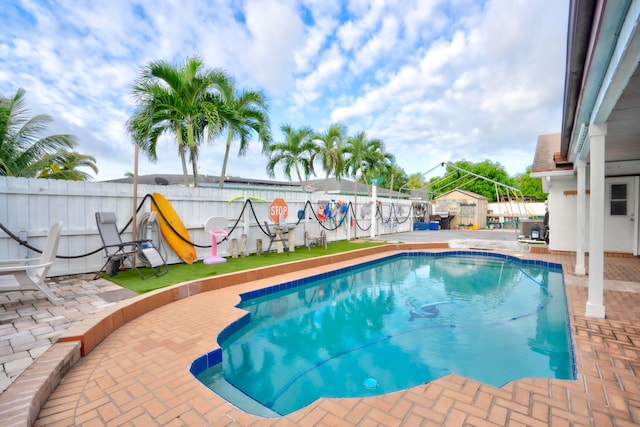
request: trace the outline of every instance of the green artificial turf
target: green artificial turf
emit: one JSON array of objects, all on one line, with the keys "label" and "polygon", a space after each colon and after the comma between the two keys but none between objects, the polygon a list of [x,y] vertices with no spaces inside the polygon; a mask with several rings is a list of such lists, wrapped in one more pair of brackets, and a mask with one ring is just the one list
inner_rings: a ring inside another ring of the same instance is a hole
[{"label": "green artificial turf", "polygon": [[327,251],[322,247],[313,247],[309,250],[305,247],[296,248],[295,252],[289,254],[272,252],[267,255],[257,255],[253,254],[246,257],[233,258],[229,257],[225,263],[207,265],[200,261],[190,264],[183,263],[170,265],[167,273],[159,277],[153,276],[148,268],[140,268],[147,279],[143,279],[132,269],[120,272],[115,276],[111,277],[105,274],[101,274],[102,277],[124,287],[139,293],[144,293],[171,285],[201,278],[278,264],[286,262],[301,260],[320,256],[333,254],[380,245],[386,242],[364,241],[339,241],[329,243]]}]

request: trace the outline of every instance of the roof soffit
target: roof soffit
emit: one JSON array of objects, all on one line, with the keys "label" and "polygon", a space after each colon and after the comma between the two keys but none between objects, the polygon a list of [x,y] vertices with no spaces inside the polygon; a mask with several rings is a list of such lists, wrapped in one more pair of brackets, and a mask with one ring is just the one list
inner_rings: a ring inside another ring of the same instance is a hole
[{"label": "roof soffit", "polygon": [[[621,30],[629,20],[627,14],[632,11],[630,7],[632,0],[622,0],[614,2],[603,2],[600,14],[594,20],[589,52],[585,61],[585,69],[579,98],[568,148],[567,155],[570,161],[587,158],[588,152],[588,144],[584,144],[585,131],[589,124],[597,122],[601,123],[606,121],[622,91],[624,84],[620,88],[620,83],[624,80],[628,81],[629,75],[621,81],[622,76],[615,73],[620,64],[616,61],[623,57],[625,49],[620,53],[620,45],[628,46],[628,41],[621,38]],[[634,4],[638,6],[639,2],[635,0]]]}]

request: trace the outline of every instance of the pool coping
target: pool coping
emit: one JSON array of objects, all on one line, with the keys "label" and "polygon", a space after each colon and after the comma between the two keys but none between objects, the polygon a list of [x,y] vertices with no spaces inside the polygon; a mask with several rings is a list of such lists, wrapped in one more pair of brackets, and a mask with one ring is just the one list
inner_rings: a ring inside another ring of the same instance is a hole
[{"label": "pool coping", "polygon": [[285,263],[184,282],[153,291],[121,302],[108,309],[92,315],[68,330],[26,370],[0,396],[0,415],[7,426],[33,426],[44,403],[63,378],[80,359],[88,354],[110,334],[125,324],[149,312],[173,302],[206,292],[245,283],[290,273],[293,265],[297,271],[379,254],[386,252],[443,249],[450,249],[449,244],[445,242],[433,243],[390,243],[378,246]]}]

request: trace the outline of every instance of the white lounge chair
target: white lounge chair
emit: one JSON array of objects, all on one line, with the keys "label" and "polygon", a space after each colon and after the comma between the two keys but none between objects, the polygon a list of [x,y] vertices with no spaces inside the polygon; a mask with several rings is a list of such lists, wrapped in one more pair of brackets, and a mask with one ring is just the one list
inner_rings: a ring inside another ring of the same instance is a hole
[{"label": "white lounge chair", "polygon": [[0,291],[9,291],[38,290],[42,291],[53,304],[61,304],[65,299],[56,296],[52,291],[44,282],[55,258],[59,241],[62,222],[59,221],[52,224],[49,230],[45,247],[40,257],[0,261]]}]

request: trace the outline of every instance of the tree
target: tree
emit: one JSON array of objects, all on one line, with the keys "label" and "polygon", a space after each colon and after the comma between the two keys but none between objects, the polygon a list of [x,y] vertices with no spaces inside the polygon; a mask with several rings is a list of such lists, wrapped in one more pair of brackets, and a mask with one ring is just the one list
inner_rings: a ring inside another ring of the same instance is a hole
[{"label": "tree", "polygon": [[328,180],[331,173],[335,176],[336,180],[340,180],[343,173],[343,154],[346,135],[347,137],[347,127],[340,123],[332,123],[327,130],[321,133],[316,133],[313,138],[317,145],[315,158],[319,158],[320,162],[325,173],[325,192],[328,188]]},{"label": "tree", "polygon": [[[385,158],[384,149],[384,143],[378,139],[369,139],[363,130],[347,140],[347,144],[345,150],[348,156],[344,165],[346,170],[354,179],[354,208],[357,213],[357,177],[359,171],[362,179],[368,190],[367,170],[377,168],[379,163],[383,163]],[[357,238],[357,225],[354,229],[354,238]]]},{"label": "tree", "polygon": [[87,167],[93,170],[97,175],[98,169],[95,163],[96,159],[92,156],[82,154],[75,151],[71,152],[60,150],[56,154],[51,160],[50,164],[39,172],[38,177],[50,179],[62,179],[76,181],[89,181],[93,179],[90,174],[77,169],[81,167]]},{"label": "tree", "polygon": [[176,136],[182,166],[185,186],[189,185],[185,150],[189,151],[195,187],[198,183],[197,160],[199,142],[207,137],[210,142],[222,131],[223,116],[232,115],[224,106],[220,96],[220,88],[229,84],[230,77],[222,70],[204,69],[202,61],[196,57],[191,57],[178,67],[164,61],[152,62],[142,69],[140,76],[134,84],[132,91],[139,108],[127,122],[127,129],[136,144],[140,146],[152,161],[157,160],[156,149],[158,138],[167,132]]},{"label": "tree", "polygon": [[524,174],[518,175],[514,178],[516,185],[522,192],[524,196],[534,197],[540,201],[546,201],[548,194],[543,192],[542,187],[542,183],[541,179],[537,178],[532,178],[530,175],[532,168],[530,165],[526,170]]},{"label": "tree", "polygon": [[422,173],[416,173],[409,175],[407,181],[407,188],[410,189],[418,189],[427,188],[429,183],[425,182],[425,181]]},{"label": "tree", "polygon": [[252,132],[256,133],[263,147],[263,154],[268,150],[268,145],[271,141],[271,134],[267,100],[262,92],[249,90],[237,92],[233,81],[230,79],[220,87],[222,101],[229,113],[223,116],[223,125],[228,131],[219,187],[223,188],[231,144],[234,139],[239,139],[240,143],[238,152],[238,156],[245,156],[249,142],[248,139]]},{"label": "tree", "polygon": [[0,97],[0,175],[22,177],[37,177],[50,166],[71,155],[67,150],[73,148],[76,144],[75,136],[63,134],[41,136],[48,124],[53,121],[52,117],[43,114],[31,116],[26,106],[25,91],[20,88],[12,98]]},{"label": "tree", "polygon": [[408,181],[408,177],[403,168],[400,168],[393,159],[389,162],[384,162],[383,164],[384,166],[381,171],[381,176],[382,180],[381,187],[389,188],[389,197],[392,197],[392,192],[398,190],[402,187],[406,185]]},{"label": "tree", "polygon": [[357,183],[357,177],[359,171],[362,182],[368,187],[368,177],[372,173],[380,171],[383,163],[391,160],[392,156],[384,151],[384,143],[378,139],[369,139],[363,130],[348,139],[344,152],[348,154],[344,166]]},{"label": "tree", "polygon": [[[455,189],[460,189],[472,192],[483,196],[492,201],[497,200],[496,186],[493,181],[509,186],[513,186],[513,181],[500,163],[494,163],[488,160],[478,163],[473,163],[465,160],[461,160],[447,165],[444,177],[440,177],[432,178],[429,183],[434,197]],[[498,186],[498,194],[504,194],[504,186]]]},{"label": "tree", "polygon": [[268,150],[270,157],[266,168],[270,178],[275,176],[274,170],[276,165],[281,164],[286,178],[291,181],[291,172],[292,168],[295,170],[303,192],[305,189],[304,181],[308,178],[311,173],[314,173],[312,160],[316,146],[312,140],[313,134],[313,130],[309,127],[303,127],[296,129],[289,124],[282,124],[281,129],[285,137],[285,141],[270,144]]}]

